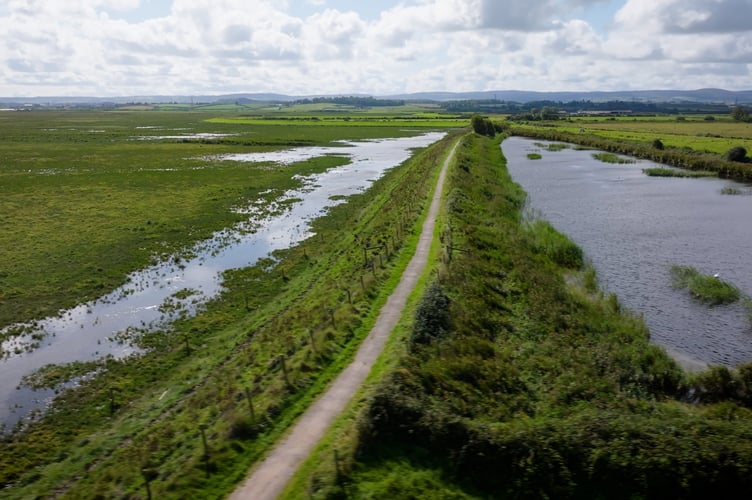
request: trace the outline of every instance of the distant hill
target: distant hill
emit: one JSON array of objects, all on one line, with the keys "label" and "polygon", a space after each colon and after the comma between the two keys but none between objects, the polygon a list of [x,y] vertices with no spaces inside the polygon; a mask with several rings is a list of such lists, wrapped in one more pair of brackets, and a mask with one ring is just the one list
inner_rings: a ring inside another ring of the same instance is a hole
[{"label": "distant hill", "polygon": [[[721,89],[699,89],[697,90],[657,90],[582,92],[575,91],[557,92],[539,92],[515,90],[505,90],[466,92],[426,92],[390,95],[372,96],[378,98],[411,101],[429,101],[492,100],[523,103],[535,101],[556,101],[561,102],[584,101],[601,102],[616,101],[651,102],[663,103],[668,102],[718,103],[732,104],[739,103],[752,103],[752,90],[732,91]],[[212,103],[287,102],[328,96],[324,94],[299,96],[271,93],[238,93],[218,95],[164,95],[108,97],[80,96],[30,97],[0,97],[0,104],[11,105],[21,105],[25,104],[58,106],[65,105],[120,105],[132,103],[158,104],[163,103]],[[328,95],[329,97],[342,96],[354,96],[367,97],[368,94],[345,93]]]},{"label": "distant hill", "polygon": [[562,102],[583,101],[603,102],[612,101],[667,102],[729,103],[752,103],[752,90],[738,91],[731,91],[720,89],[699,89],[697,90],[657,90],[582,92],[573,91],[559,92],[543,92],[512,90],[489,91],[456,93],[452,92],[428,92],[408,94],[390,95],[389,98],[411,100],[420,99],[434,101],[467,100],[478,100],[489,99],[524,103],[535,101],[558,101]]}]

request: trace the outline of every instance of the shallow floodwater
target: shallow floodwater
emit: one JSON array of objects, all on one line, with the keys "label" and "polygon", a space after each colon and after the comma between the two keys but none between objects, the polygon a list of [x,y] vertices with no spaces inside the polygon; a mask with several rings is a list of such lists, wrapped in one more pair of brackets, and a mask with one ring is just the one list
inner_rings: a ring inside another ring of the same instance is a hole
[{"label": "shallow floodwater", "polygon": [[[650,177],[642,173],[642,169],[658,165],[645,160],[632,164],[607,164],[592,158],[593,151],[579,151],[572,149],[551,152],[535,145],[548,143],[515,137],[504,140],[502,147],[511,177],[528,192],[528,205],[579,245],[596,269],[600,283],[607,291],[616,293],[624,306],[636,313],[642,314],[651,332],[651,339],[681,360],[732,366],[752,360],[752,327],[741,303],[725,306],[708,306],[692,299],[687,291],[673,289],[669,272],[672,265],[691,265],[704,274],[719,274],[722,279],[735,285],[745,294],[752,296],[752,195],[721,195],[722,187],[733,186],[749,193],[749,186],[715,178],[690,179]],[[532,152],[541,153],[542,160],[529,160],[526,155]]]},{"label": "shallow floodwater", "polygon": [[[195,258],[188,260],[172,260],[129,275],[128,284],[101,298],[37,322],[33,331],[22,338],[2,344],[6,357],[0,363],[0,423],[11,426],[35,409],[44,407],[54,395],[52,390],[32,390],[20,385],[21,378],[50,363],[62,364],[77,361],[91,361],[110,355],[119,359],[135,352],[135,348],[122,340],[123,333],[131,329],[164,327],[179,314],[194,314],[201,305],[218,294],[222,290],[221,275],[224,270],[249,266],[278,249],[287,248],[310,236],[309,222],[325,212],[327,208],[343,202],[341,198],[364,190],[387,170],[406,160],[414,148],[425,147],[442,138],[445,134],[436,132],[413,137],[357,142],[344,142],[342,147],[296,148],[279,152],[223,156],[223,160],[288,163],[330,154],[342,155],[350,159],[350,163],[304,179],[303,189],[286,192],[282,199],[294,200],[282,214],[261,220],[253,215],[258,212],[253,205],[239,209],[250,217],[242,230],[232,229],[219,232],[210,240],[203,242],[194,249]],[[44,337],[40,342],[32,338],[33,332]],[[247,230],[249,226],[255,229],[251,235]]]}]

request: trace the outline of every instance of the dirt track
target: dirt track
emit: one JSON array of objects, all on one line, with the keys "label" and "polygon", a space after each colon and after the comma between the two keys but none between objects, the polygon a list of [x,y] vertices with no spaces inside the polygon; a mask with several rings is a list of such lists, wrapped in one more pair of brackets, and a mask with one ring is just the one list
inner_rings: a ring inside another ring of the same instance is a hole
[{"label": "dirt track", "polygon": [[323,437],[330,426],[357,391],[367,376],[402,314],[407,298],[415,287],[426,266],[447,169],[456,149],[456,143],[443,165],[425,222],[423,226],[415,253],[405,270],[398,285],[381,310],[376,322],[358,351],[353,362],[344,369],[322,396],[312,404],[300,418],[289,433],[272,449],[267,457],[253,469],[248,477],[230,496],[230,500],[273,500],[277,498],[297,469],[307,457],[313,448]]}]

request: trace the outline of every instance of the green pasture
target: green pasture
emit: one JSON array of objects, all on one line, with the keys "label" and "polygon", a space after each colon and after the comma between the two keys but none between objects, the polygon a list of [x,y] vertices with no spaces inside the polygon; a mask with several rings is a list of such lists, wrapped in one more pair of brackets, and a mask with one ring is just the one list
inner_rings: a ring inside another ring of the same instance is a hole
[{"label": "green pasture", "polygon": [[400,106],[386,106],[364,107],[335,103],[295,103],[239,102],[237,103],[207,103],[191,104],[187,103],[171,104],[155,104],[150,108],[166,111],[180,111],[236,113],[257,113],[267,116],[283,116],[287,117],[296,115],[311,116],[359,116],[380,115],[392,117],[399,116],[412,116],[416,118],[428,117],[445,114],[437,104],[430,103],[412,104],[408,103]]},{"label": "green pasture", "polygon": [[748,150],[752,150],[752,123],[735,122],[727,118],[708,121],[701,118],[687,119],[683,121],[676,121],[675,117],[671,118],[632,118],[622,117],[617,119],[575,119],[571,122],[550,122],[558,129],[572,133],[585,133],[611,139],[632,141],[649,144],[656,139],[660,139],[667,147],[684,148],[721,154],[736,146],[743,146]]},{"label": "green pasture", "polygon": [[310,117],[300,116],[294,116],[287,118],[276,116],[271,116],[216,118],[207,120],[211,123],[217,123],[247,125],[288,125],[291,120],[299,126],[307,125],[311,126],[358,127],[399,127],[422,128],[444,128],[463,127],[467,122],[467,118],[455,118],[449,119],[442,116],[425,116],[418,118],[410,116],[405,117],[393,116],[365,116],[361,115],[336,117],[315,115]]}]

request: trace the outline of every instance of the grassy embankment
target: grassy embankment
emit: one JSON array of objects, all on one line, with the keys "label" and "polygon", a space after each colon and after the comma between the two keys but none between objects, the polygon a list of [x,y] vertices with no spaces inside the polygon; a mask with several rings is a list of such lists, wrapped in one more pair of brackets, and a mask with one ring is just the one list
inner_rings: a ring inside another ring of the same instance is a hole
[{"label": "grassy embankment", "polygon": [[[335,207],[314,225],[315,236],[295,248],[275,253],[278,264],[266,260],[253,267],[225,273],[226,292],[197,317],[180,320],[170,330],[147,333],[139,341],[152,349],[145,355],[124,361],[104,360],[101,375],[60,396],[49,414],[26,429],[2,440],[0,447],[3,494],[10,499],[55,495],[72,498],[103,496],[146,496],[146,484],[156,497],[215,496],[227,491],[349,359],[409,257],[401,248],[415,244],[413,229],[432,182],[446,141],[423,152],[404,166],[392,170],[365,194],[353,196],[348,203]],[[145,143],[152,154],[142,153],[152,167],[161,160],[171,168],[183,166],[189,172],[197,164],[183,158],[229,151],[247,151],[261,141],[266,148],[347,138],[385,137],[403,134],[400,129],[380,127],[337,130],[333,127],[288,127],[283,128],[223,127],[245,135],[197,144],[190,141],[162,141],[161,147],[171,149],[173,162],[157,155],[160,144]],[[237,189],[249,189],[249,198],[270,186],[263,183],[268,167],[217,163],[213,175],[193,180],[194,185],[205,183],[232,191],[219,211],[238,204]],[[141,127],[166,119],[165,126],[175,127],[188,118],[155,114],[126,115]],[[304,164],[285,168],[287,175],[328,166]],[[243,170],[224,177],[222,167]],[[107,172],[111,182],[117,182],[116,168]],[[61,116],[60,120],[83,119],[75,114]],[[270,187],[280,190],[288,185],[281,182]],[[130,145],[114,144],[115,152]],[[380,247],[364,254],[364,247]],[[243,178],[236,186],[234,174]],[[191,128],[206,127],[197,121]],[[146,199],[160,207],[158,199]],[[118,171],[127,178],[129,171]]]},{"label": "grassy embankment", "polygon": [[383,377],[344,418],[292,486],[288,498],[512,498],[680,498],[731,497],[752,487],[752,363],[732,371],[720,366],[692,377],[682,372],[662,349],[650,343],[648,331],[640,319],[621,312],[616,298],[599,293],[593,271],[583,267],[580,249],[545,223],[525,223],[520,213],[526,196],[506,173],[497,142],[474,135],[462,144],[447,187],[447,212],[441,232],[442,263],[436,263],[436,277],[415,307],[414,319],[404,323]]},{"label": "grassy embankment", "polygon": [[[641,117],[637,118],[621,118],[608,120],[587,118],[577,118],[567,121],[536,122],[511,124],[511,132],[516,135],[548,140],[568,142],[612,153],[623,154],[689,170],[709,172],[721,177],[752,182],[752,164],[724,160],[723,155],[733,147],[742,146],[748,151],[752,151],[752,126],[747,123],[732,122],[727,118],[708,121],[702,119],[679,121],[672,119],[652,119]],[[653,146],[657,138],[665,146],[661,150]],[[661,175],[656,170],[652,175]]]}]

